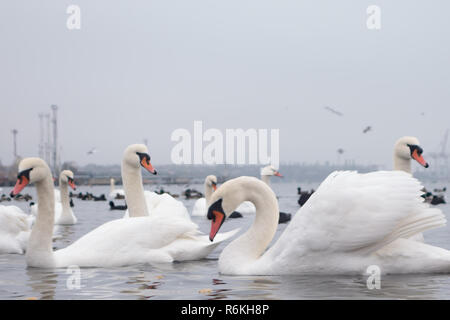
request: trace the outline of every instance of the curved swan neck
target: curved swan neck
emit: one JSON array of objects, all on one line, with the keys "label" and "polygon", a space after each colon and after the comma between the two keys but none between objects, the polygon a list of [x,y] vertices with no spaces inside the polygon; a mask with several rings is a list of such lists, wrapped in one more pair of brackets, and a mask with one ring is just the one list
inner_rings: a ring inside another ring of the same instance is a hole
[{"label": "curved swan neck", "polygon": [[278,203],[275,195],[268,185],[258,185],[253,183],[244,187],[244,201],[250,201],[256,206],[256,213],[254,222],[247,232],[234,241],[225,248],[220,256],[221,267],[226,269],[238,267],[241,268],[245,265],[247,266],[259,259],[274,237],[278,225],[279,213]]},{"label": "curved swan neck", "polygon": [[267,184],[269,187],[270,185],[270,176],[268,175],[262,175],[261,178],[261,180]]},{"label": "curved swan neck", "polygon": [[68,183],[61,180],[61,177],[59,181],[60,187],[60,194],[62,209],[62,215],[70,214],[70,201],[69,196]]},{"label": "curved swan neck", "polygon": [[38,199],[38,212],[28,243],[26,257],[28,265],[37,266],[47,266],[53,264],[53,256],[52,241],[54,221],[54,210],[55,206],[54,193],[54,187],[52,178],[49,172],[49,176],[40,181],[36,182],[36,187]]},{"label": "curved swan neck", "polygon": [[205,197],[206,205],[209,206],[211,197],[214,191],[212,187],[211,187],[209,182],[205,182],[204,186],[205,188]]},{"label": "curved swan neck", "polygon": [[115,183],[114,179],[110,179],[110,192],[112,193],[115,189]]},{"label": "curved swan neck", "polygon": [[412,173],[411,166],[411,160],[409,159],[404,159],[394,154],[394,170],[403,171],[411,174]]},{"label": "curved swan neck", "polygon": [[126,202],[128,207],[129,213],[129,217],[149,216],[149,215],[144,194],[144,192],[142,180],[142,176],[140,168],[134,168],[122,161],[122,167],[121,171]]}]

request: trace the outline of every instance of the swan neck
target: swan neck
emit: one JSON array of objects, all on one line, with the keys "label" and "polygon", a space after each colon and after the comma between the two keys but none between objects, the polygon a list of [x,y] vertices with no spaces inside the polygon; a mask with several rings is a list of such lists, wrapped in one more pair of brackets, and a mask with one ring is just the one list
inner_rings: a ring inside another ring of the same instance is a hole
[{"label": "swan neck", "polygon": [[207,207],[209,206],[211,197],[214,191],[213,190],[213,189],[208,182],[205,182],[205,199]]},{"label": "swan neck", "polygon": [[50,174],[44,179],[36,182],[36,186],[38,201],[38,212],[28,243],[26,257],[28,265],[37,266],[47,266],[52,264],[53,260],[52,238],[53,234],[55,201],[54,196],[54,187],[51,175]]},{"label": "swan neck", "polygon": [[69,214],[70,210],[70,201],[69,196],[68,183],[63,181],[59,180],[60,188],[60,194],[62,209],[62,215],[64,216]]},{"label": "swan neck", "polygon": [[[242,236],[235,240],[224,249],[219,259],[223,262],[229,263],[228,267],[233,268],[250,267],[252,263],[256,262],[261,256],[274,237],[278,226],[279,212],[278,204],[275,195],[271,189],[263,185],[264,188],[258,187],[252,190],[244,197],[244,201],[251,201],[255,206],[256,210],[255,219],[251,227]],[[250,185],[247,189],[252,187]]]},{"label": "swan neck", "polygon": [[412,173],[411,166],[411,160],[409,159],[404,159],[396,155],[394,155],[394,170],[403,171],[411,174]]},{"label": "swan neck", "polygon": [[128,208],[129,213],[129,217],[149,216],[145,198],[142,180],[142,176],[140,168],[135,168],[123,162],[122,165],[122,178],[126,201]]},{"label": "swan neck", "polygon": [[269,187],[270,185],[270,176],[268,175],[262,175],[261,178],[261,180],[267,184]]}]

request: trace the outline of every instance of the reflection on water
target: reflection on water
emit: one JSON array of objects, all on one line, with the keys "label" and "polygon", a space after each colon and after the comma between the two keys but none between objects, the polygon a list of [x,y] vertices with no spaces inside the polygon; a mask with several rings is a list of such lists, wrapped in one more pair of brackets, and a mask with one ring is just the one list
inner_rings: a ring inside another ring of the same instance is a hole
[{"label": "reflection on water", "polygon": [[[381,299],[450,299],[450,275],[390,275],[381,277],[381,290],[368,290],[366,283],[367,279],[364,275],[355,276],[228,276],[219,274],[217,270],[217,260],[221,251],[226,244],[221,244],[206,260],[158,265],[142,265],[117,268],[81,268],[81,289],[71,289],[66,286],[69,275],[64,268],[51,270],[25,267],[25,256],[15,255],[0,255],[0,299],[198,299]],[[65,247],[94,228],[110,220],[122,217],[123,211],[109,211],[107,202],[82,201],[76,198],[74,211],[78,218],[79,224],[72,226],[58,226],[53,244],[56,249]],[[295,184],[273,184],[275,191],[283,196],[279,197],[280,210],[294,214],[298,210]],[[450,249],[450,236],[449,227],[430,231],[425,236],[428,243]],[[222,230],[227,231],[240,227],[244,230],[252,223],[252,216],[226,221]],[[210,221],[200,217],[192,218],[206,234],[209,230]],[[95,194],[105,193],[109,187],[80,187],[82,192],[89,191]],[[181,190],[179,186],[169,186],[164,188],[178,194]],[[183,201],[190,211],[195,200]],[[283,232],[286,225],[279,225],[276,237]],[[446,214],[450,213],[450,206],[440,206]],[[26,204],[17,204],[26,210]],[[202,186],[192,186],[200,190]],[[317,187],[313,185],[304,188]]]},{"label": "reflection on water", "polygon": [[58,274],[51,269],[45,270],[37,268],[27,268],[26,270],[27,282],[27,286],[31,287],[32,296],[29,298],[37,298],[43,300],[49,300],[55,298],[55,291],[57,286],[58,280]]}]

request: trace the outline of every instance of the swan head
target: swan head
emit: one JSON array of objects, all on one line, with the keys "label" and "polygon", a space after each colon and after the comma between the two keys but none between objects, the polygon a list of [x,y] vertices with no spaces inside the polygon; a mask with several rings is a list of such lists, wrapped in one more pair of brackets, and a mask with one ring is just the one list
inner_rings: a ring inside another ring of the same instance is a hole
[{"label": "swan head", "polygon": [[217,177],[213,175],[208,175],[205,179],[205,186],[207,186],[214,189],[215,190],[217,190]]},{"label": "swan head", "polygon": [[216,192],[213,193],[207,215],[208,219],[212,220],[211,224],[210,241],[213,241],[216,235],[227,217],[229,217],[237,208],[240,204],[247,200],[254,198],[258,195],[260,195],[263,189],[272,193],[274,192],[262,181],[254,177],[248,177],[244,176],[229,180],[219,187]]},{"label": "swan head", "polygon": [[261,176],[275,176],[282,177],[282,176],[278,170],[273,166],[271,165],[269,165],[261,169]]},{"label": "swan head", "polygon": [[134,144],[129,146],[125,149],[123,159],[123,163],[125,163],[129,166],[137,169],[141,166],[151,173],[155,175],[158,173],[153,167],[150,161],[150,157],[147,147],[143,144]]},{"label": "swan head", "polygon": [[60,182],[65,183],[66,183],[74,190],[76,190],[76,186],[74,182],[74,173],[70,170],[63,170],[60,174]]},{"label": "swan head", "polygon": [[395,156],[404,160],[409,160],[413,159],[417,161],[421,165],[428,169],[429,165],[425,160],[423,156],[423,149],[420,147],[420,143],[418,139],[414,137],[407,136],[401,138],[397,141],[395,145],[394,152]]},{"label": "swan head", "polygon": [[20,193],[28,184],[37,182],[45,179],[52,176],[51,171],[46,162],[39,158],[24,158],[19,164],[18,171],[19,171],[16,184],[10,195],[13,197]]}]

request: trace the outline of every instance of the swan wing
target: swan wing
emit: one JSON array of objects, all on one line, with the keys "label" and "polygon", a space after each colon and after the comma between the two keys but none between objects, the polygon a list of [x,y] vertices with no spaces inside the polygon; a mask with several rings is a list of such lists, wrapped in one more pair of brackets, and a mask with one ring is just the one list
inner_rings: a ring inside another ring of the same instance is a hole
[{"label": "swan wing", "polygon": [[360,256],[372,253],[399,238],[406,238],[427,230],[445,225],[446,219],[440,210],[431,208],[421,198],[421,184],[409,174],[398,171],[381,171],[364,174],[346,171],[332,173],[320,186],[305,205],[298,211],[294,218],[276,243],[267,253],[272,260],[289,261],[298,261],[298,257],[319,252],[323,254],[330,253],[358,252]]},{"label": "swan wing", "polygon": [[15,206],[6,206],[0,205],[0,233],[5,234],[15,235],[22,231],[30,231],[28,220],[28,215],[24,213],[21,209]]},{"label": "swan wing", "polygon": [[0,205],[0,253],[16,253],[20,254],[24,253],[30,232],[30,228],[29,217],[19,208],[15,206],[6,206]]},{"label": "swan wing", "polygon": [[144,193],[146,201],[148,211],[150,216],[164,216],[177,217],[189,220],[190,222],[190,217],[189,213],[187,209],[182,202],[165,193],[160,195],[150,191],[145,191]]}]

